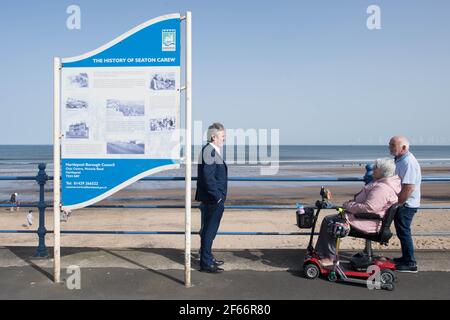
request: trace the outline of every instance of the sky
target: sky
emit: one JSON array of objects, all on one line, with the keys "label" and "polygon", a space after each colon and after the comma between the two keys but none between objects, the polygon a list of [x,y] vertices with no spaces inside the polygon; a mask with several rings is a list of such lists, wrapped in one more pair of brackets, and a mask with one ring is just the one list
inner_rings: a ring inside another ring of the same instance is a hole
[{"label": "sky", "polygon": [[[365,145],[386,144],[390,136],[400,134],[408,136],[413,144],[450,144],[450,36],[450,0],[398,0],[394,1],[370,0],[315,1],[291,0],[266,1],[248,0],[185,0],[181,1],[159,0],[70,0],[1,0],[0,5],[0,34],[1,38],[0,65],[2,72],[0,79],[0,117],[4,120],[0,129],[0,144],[51,144],[53,132],[53,56],[72,57],[95,49],[145,21],[163,14],[192,11],[193,19],[193,121],[203,121],[204,126],[219,120],[229,129],[280,129],[280,144]],[[81,30],[70,30],[66,27],[67,7],[77,4],[81,10]],[[378,5],[381,10],[381,30],[368,30],[366,22],[370,15],[366,11],[369,5]]]}]

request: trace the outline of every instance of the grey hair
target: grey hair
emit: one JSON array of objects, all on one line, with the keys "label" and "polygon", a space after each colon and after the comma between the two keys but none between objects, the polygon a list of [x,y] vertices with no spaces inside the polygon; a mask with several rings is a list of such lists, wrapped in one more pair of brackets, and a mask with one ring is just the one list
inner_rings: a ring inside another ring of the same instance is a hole
[{"label": "grey hair", "polygon": [[389,158],[383,158],[381,159],[377,159],[375,162],[375,166],[380,169],[381,169],[382,173],[382,174],[384,178],[394,176],[396,168],[394,160]]},{"label": "grey hair", "polygon": [[207,140],[208,142],[212,142],[213,140],[212,138],[217,135],[218,132],[223,131],[225,130],[224,126],[220,123],[216,122],[217,123],[214,123],[210,126],[209,127],[207,133]]}]

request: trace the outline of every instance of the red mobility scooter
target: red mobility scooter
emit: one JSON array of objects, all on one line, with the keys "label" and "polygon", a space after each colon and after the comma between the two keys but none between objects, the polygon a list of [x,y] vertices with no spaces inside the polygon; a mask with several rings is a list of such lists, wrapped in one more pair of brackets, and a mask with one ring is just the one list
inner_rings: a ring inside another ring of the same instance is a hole
[{"label": "red mobility scooter", "polygon": [[394,282],[397,280],[394,273],[396,265],[387,258],[373,255],[371,240],[386,245],[393,235],[390,230],[390,226],[399,207],[397,204],[390,207],[382,219],[378,215],[365,213],[358,216],[363,219],[375,219],[383,221],[379,233],[373,234],[367,234],[352,228],[348,235],[357,238],[362,238],[366,240],[366,246],[364,251],[355,255],[348,261],[340,261],[339,252],[340,237],[337,237],[336,253],[336,257],[332,266],[322,266],[320,262],[320,258],[315,251],[313,245],[313,241],[317,220],[322,209],[334,209],[338,210],[339,214],[344,215],[344,209],[331,205],[331,193],[322,187],[320,194],[323,199],[316,201],[316,208],[305,208],[304,212],[297,212],[297,225],[301,228],[311,228],[310,240],[304,260],[303,267],[304,274],[307,279],[316,279],[321,275],[327,277],[329,281],[335,282],[338,281],[367,285],[369,277],[375,280],[373,288],[379,289],[383,289],[391,291],[395,289]]}]

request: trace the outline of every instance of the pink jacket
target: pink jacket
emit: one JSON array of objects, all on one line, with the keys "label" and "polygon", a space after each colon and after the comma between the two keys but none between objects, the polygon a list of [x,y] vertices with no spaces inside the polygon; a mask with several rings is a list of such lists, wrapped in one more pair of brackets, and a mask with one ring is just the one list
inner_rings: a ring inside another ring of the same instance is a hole
[{"label": "pink jacket", "polygon": [[355,196],[355,200],[344,203],[343,207],[347,212],[346,216],[351,226],[361,231],[368,233],[375,233],[379,231],[381,227],[381,221],[373,220],[363,220],[354,216],[355,213],[374,213],[382,217],[383,217],[389,207],[398,202],[398,195],[401,190],[401,180],[397,175],[392,177],[384,178],[375,181],[367,185]]}]

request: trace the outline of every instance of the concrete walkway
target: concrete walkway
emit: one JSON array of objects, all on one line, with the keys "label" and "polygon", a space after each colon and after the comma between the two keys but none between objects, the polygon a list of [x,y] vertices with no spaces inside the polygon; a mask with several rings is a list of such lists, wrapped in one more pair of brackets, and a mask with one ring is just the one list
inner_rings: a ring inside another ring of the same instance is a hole
[{"label": "concrete walkway", "polygon": [[[304,251],[288,249],[244,250],[220,250],[214,251],[217,257],[226,261],[225,268],[226,272],[218,275],[206,274],[198,272],[194,254],[192,276],[193,287],[188,289],[184,288],[183,251],[176,249],[134,249],[62,248],[62,280],[67,279],[71,275],[66,273],[67,267],[73,265],[79,266],[81,271],[81,290],[69,290],[65,284],[55,284],[51,281],[53,263],[52,259],[38,259],[32,258],[35,248],[23,247],[0,247],[0,299],[341,299],[450,299],[450,251],[417,251],[420,272],[416,274],[399,274],[395,292],[379,291],[371,291],[362,286],[333,283],[320,279],[311,281],[303,278],[300,273]],[[389,257],[398,256],[398,252],[386,251],[382,253]]]}]

